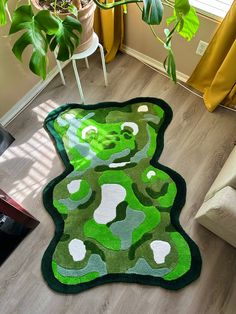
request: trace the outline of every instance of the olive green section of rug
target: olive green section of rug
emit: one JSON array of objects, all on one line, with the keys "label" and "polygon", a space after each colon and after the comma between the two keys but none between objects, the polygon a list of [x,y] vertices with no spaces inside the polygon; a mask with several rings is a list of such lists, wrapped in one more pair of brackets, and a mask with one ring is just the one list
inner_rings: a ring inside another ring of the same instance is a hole
[{"label": "olive green section of rug", "polygon": [[[100,283],[112,281],[127,281],[142,282],[142,278],[149,279],[154,284],[167,283],[167,287],[189,274],[196,268],[196,273],[183,281],[183,286],[199,274],[201,261],[197,247],[192,248],[193,243],[178,225],[173,225],[173,207],[177,207],[176,200],[181,186],[174,179],[177,174],[171,175],[170,171],[157,163],[158,153],[162,148],[162,140],[157,140],[163,133],[166,120],[170,119],[169,107],[158,100],[154,102],[148,99],[137,99],[122,105],[92,107],[68,105],[50,116],[46,123],[50,123],[57,145],[70,169],[65,175],[51,185],[52,207],[61,218],[58,240],[51,245],[50,263],[46,262],[47,267],[51,267],[51,274],[61,287],[70,286],[87,288]],[[68,290],[58,289],[65,292],[76,292]],[[183,199],[186,194],[183,188]]]}]

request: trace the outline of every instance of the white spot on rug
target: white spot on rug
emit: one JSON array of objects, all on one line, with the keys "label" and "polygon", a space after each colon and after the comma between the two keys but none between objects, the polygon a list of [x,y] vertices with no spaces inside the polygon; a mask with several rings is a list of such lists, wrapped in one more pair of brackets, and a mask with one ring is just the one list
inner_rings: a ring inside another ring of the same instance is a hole
[{"label": "white spot on rug", "polygon": [[124,165],[131,163],[129,162],[122,162],[118,163],[113,163],[109,164],[109,167],[112,168],[116,168],[126,166]]},{"label": "white spot on rug", "polygon": [[78,191],[79,191],[81,182],[81,180],[75,180],[71,181],[68,185],[67,183],[67,188],[70,194],[72,194]]},{"label": "white spot on rug", "polygon": [[82,241],[78,239],[75,239],[71,240],[68,246],[70,255],[71,255],[74,261],[79,261],[83,260],[86,254],[86,248],[83,242],[84,241]]},{"label": "white spot on rug", "polygon": [[161,264],[165,262],[165,260],[166,256],[170,253],[171,247],[169,243],[165,241],[157,240],[156,240],[152,242],[151,241],[150,246],[152,250],[154,255],[154,259],[157,264]]},{"label": "white spot on rug", "polygon": [[101,202],[97,209],[94,211],[94,215],[93,216],[95,221],[100,224],[106,224],[111,221],[116,217],[116,209],[117,205],[123,201],[125,201],[124,200],[126,196],[126,192],[125,188],[118,184],[103,184],[101,187],[102,190],[101,195]]},{"label": "white spot on rug", "polygon": [[97,128],[94,126],[90,126],[92,125],[85,127],[82,131],[82,136],[81,134],[82,139],[85,139],[88,132],[93,131],[96,133],[98,132]]},{"label": "white spot on rug", "polygon": [[148,106],[146,105],[142,105],[138,107],[138,112],[147,112],[148,110]]},{"label": "white spot on rug", "polygon": [[139,129],[137,124],[133,122],[124,122],[121,126],[122,131],[125,127],[128,127],[132,129],[133,131],[132,133],[135,135],[138,133]]},{"label": "white spot on rug", "polygon": [[147,178],[150,179],[151,177],[156,175],[155,171],[151,170],[147,173]]}]

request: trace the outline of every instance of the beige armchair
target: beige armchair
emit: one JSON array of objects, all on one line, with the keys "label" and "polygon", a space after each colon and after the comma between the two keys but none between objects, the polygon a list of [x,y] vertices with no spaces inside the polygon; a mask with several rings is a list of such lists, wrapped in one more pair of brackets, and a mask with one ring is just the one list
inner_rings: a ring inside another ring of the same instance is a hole
[{"label": "beige armchair", "polygon": [[219,174],[213,183],[207,194],[201,207],[197,213],[196,218],[198,222],[211,231],[222,238],[229,243],[235,247],[236,247],[236,147],[235,147],[221,170]]}]

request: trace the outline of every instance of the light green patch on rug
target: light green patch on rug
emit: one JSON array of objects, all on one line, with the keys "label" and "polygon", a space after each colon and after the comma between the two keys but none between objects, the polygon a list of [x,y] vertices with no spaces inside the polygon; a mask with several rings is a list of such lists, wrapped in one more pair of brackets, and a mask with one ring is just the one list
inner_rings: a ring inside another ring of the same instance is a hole
[{"label": "light green patch on rug", "polygon": [[93,218],[92,220],[87,221],[84,226],[84,233],[87,238],[91,238],[96,240],[106,248],[113,250],[120,250],[121,248],[121,239],[112,233],[112,231],[105,225],[96,223]]},{"label": "light green patch on rug", "polygon": [[181,234],[176,232],[171,232],[173,233],[170,233],[171,238],[176,246],[178,253],[178,262],[175,268],[168,274],[164,277],[164,279],[169,280],[173,280],[180,277],[181,276],[186,272],[186,269],[189,269],[191,264],[191,253],[189,247],[184,239]]}]

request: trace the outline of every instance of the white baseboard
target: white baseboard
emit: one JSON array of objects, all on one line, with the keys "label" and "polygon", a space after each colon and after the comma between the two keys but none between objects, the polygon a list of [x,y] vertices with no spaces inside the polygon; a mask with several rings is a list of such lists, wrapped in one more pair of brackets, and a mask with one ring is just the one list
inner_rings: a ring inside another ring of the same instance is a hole
[{"label": "white baseboard", "polygon": [[[57,66],[55,66],[49,73],[44,81],[40,81],[15,104],[7,113],[0,118],[0,123],[4,126],[8,125],[11,121],[31,103],[35,98],[50,82],[59,72]],[[61,67],[63,68],[71,61],[69,61],[61,63]]]},{"label": "white baseboard", "polygon": [[[125,45],[122,45],[121,51],[137,59],[142,62],[143,62],[164,73],[163,64],[155,59],[148,56]],[[177,75],[177,79],[183,82],[185,82],[188,80],[189,76],[181,72],[177,71],[176,73]]]}]

